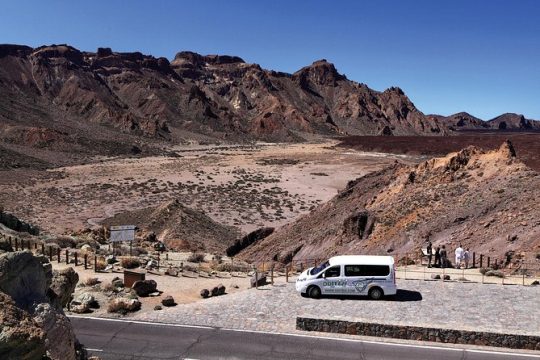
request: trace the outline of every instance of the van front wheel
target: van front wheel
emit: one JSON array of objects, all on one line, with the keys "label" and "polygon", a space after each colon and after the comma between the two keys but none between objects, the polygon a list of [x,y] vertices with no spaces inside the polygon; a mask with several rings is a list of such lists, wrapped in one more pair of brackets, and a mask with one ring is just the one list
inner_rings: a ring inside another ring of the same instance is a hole
[{"label": "van front wheel", "polygon": [[317,286],[312,286],[308,289],[307,293],[310,298],[319,299],[321,295],[321,291],[319,287]]},{"label": "van front wheel", "polygon": [[378,288],[379,287],[375,287],[371,289],[370,288],[368,295],[370,299],[375,300],[379,300],[383,297],[384,293],[383,293],[382,289]]}]

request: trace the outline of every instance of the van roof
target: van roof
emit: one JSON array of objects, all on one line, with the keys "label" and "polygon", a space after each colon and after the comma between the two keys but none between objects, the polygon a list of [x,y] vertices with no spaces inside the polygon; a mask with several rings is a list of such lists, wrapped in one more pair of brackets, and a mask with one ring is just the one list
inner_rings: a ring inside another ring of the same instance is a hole
[{"label": "van roof", "polygon": [[385,256],[363,255],[342,255],[340,256],[335,256],[329,259],[330,265],[352,265],[356,264],[367,265],[394,265],[394,258],[391,256]]}]

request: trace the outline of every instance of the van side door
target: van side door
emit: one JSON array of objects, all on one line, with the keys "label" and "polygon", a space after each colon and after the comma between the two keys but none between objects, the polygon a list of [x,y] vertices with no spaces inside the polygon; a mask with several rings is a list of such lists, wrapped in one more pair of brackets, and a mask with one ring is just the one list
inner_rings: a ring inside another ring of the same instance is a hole
[{"label": "van side door", "polygon": [[346,283],[343,279],[341,275],[342,271],[342,265],[336,265],[326,269],[321,275],[322,277],[322,285],[321,287],[322,293],[327,295],[332,294],[343,294]]},{"label": "van side door", "polygon": [[363,295],[367,294],[367,283],[362,270],[362,265],[344,265],[344,279],[347,281],[346,292],[349,295]]}]

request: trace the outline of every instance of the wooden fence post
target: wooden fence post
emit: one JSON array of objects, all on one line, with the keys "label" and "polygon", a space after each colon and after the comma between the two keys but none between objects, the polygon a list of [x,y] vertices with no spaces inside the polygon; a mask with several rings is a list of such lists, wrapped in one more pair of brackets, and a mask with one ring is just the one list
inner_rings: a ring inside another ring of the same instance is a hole
[{"label": "wooden fence post", "polygon": [[52,251],[52,247],[49,247],[49,260],[51,263],[53,258]]},{"label": "wooden fence post", "polygon": [[258,272],[256,266],[255,268],[255,286],[257,290],[258,287]]},{"label": "wooden fence post", "polygon": [[15,251],[19,250],[18,249],[18,240],[19,239],[15,238]]},{"label": "wooden fence post", "polygon": [[97,255],[94,255],[94,272],[97,272]]},{"label": "wooden fence post", "polygon": [[59,265],[61,262],[61,249],[59,248],[57,248],[57,259]]},{"label": "wooden fence post", "polygon": [[478,267],[483,268],[483,254],[480,254],[480,266]]},{"label": "wooden fence post", "polygon": [[46,256],[45,249],[45,244],[43,243],[41,243],[41,249],[42,255]]},{"label": "wooden fence post", "polygon": [[274,285],[274,265],[272,265],[270,270],[271,272],[271,285]]},{"label": "wooden fence post", "polygon": [[66,264],[69,264],[69,251],[70,250],[66,249],[65,254],[66,260]]},{"label": "wooden fence post", "polygon": [[472,257],[472,268],[476,268],[476,256],[475,252],[473,252]]},{"label": "wooden fence post", "polygon": [[87,267],[88,254],[85,254],[84,257],[84,268],[86,271]]},{"label": "wooden fence post", "polygon": [[488,255],[487,260],[487,266],[489,269],[490,265],[490,258]]},{"label": "wooden fence post", "polygon": [[285,267],[285,275],[286,283],[288,283],[289,270],[289,266],[287,264]]},{"label": "wooden fence post", "polygon": [[78,266],[78,255],[76,251],[74,255],[75,266]]}]

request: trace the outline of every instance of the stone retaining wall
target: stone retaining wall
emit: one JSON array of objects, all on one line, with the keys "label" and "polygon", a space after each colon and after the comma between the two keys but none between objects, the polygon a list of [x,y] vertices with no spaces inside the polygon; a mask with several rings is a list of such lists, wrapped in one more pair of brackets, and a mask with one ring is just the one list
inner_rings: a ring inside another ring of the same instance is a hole
[{"label": "stone retaining wall", "polygon": [[338,333],[379,337],[405,339],[423,341],[430,341],[444,343],[452,343],[478,345],[519,349],[540,350],[540,336],[535,336],[481,332],[461,330],[443,329],[408,326],[379,324],[375,323],[357,322],[297,317],[296,322],[296,328],[299,330]]}]

